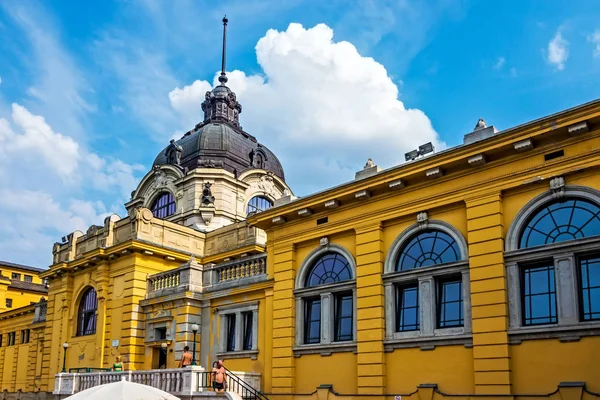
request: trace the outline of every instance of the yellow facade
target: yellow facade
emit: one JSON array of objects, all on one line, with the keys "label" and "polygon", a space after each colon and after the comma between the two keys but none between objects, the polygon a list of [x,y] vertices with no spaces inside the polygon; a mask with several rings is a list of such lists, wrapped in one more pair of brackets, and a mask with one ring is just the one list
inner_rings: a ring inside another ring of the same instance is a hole
[{"label": "yellow facade", "polygon": [[[47,311],[43,322],[34,323],[37,304],[0,313],[2,390],[51,392],[64,362],[68,368],[110,368],[116,356],[122,356],[127,370],[177,368],[184,345],[194,346],[193,325],[198,325],[196,336],[198,362],[207,369],[220,358],[230,370],[261,373],[261,390],[273,399],[306,398],[393,398],[397,395],[420,399],[451,395],[490,397],[559,394],[570,399],[600,397],[600,327],[597,320],[583,320],[580,308],[566,297],[568,293],[582,302],[573,263],[600,253],[600,236],[584,237],[535,249],[517,248],[522,228],[541,205],[571,199],[600,200],[600,100],[404,164],[305,198],[284,202],[241,221],[206,233],[152,216],[148,208],[135,208],[126,218],[109,217],[101,227],[71,234],[66,242],[55,245],[53,265],[35,279],[49,279]],[[555,270],[556,323],[529,327],[525,311],[521,274],[531,264],[551,261]],[[402,249],[420,233],[437,229],[456,239],[457,261],[404,271],[394,269]],[[305,284],[307,275],[321,256],[332,252],[348,261],[350,279],[313,288]],[[440,326],[441,289],[447,275],[460,284],[461,323],[447,330]],[[407,333],[397,329],[399,290],[415,286],[419,292],[419,328]],[[335,341],[338,321],[325,320],[337,313],[340,293],[352,299],[352,339]],[[82,300],[91,287],[97,295],[93,333],[83,335],[80,330]],[[307,303],[319,298],[319,333],[313,342],[307,341]],[[6,346],[8,330],[32,329],[29,343]],[[27,371],[15,367],[29,357]],[[64,361],[62,343],[69,343]],[[566,383],[585,382],[585,387]]]},{"label": "yellow facade", "polygon": [[0,311],[15,309],[26,306],[39,301],[41,297],[45,298],[47,291],[39,274],[42,270],[40,269],[12,263],[0,260]]}]

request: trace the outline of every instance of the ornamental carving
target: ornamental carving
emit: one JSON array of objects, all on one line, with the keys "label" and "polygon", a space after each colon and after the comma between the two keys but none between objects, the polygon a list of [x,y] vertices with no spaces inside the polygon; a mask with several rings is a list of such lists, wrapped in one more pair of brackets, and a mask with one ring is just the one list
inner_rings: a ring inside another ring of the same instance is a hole
[{"label": "ornamental carving", "polygon": [[273,195],[274,193],[274,183],[273,174],[274,173],[270,172],[265,175],[261,176],[261,177],[258,183],[258,187],[266,193]]},{"label": "ornamental carving", "polygon": [[560,199],[564,197],[565,193],[565,182],[563,177],[554,177],[556,178],[551,179],[549,185],[550,183],[550,188],[555,199]]},{"label": "ornamental carving", "polygon": [[419,226],[419,229],[423,230],[427,229],[428,225],[428,213],[426,212],[421,212],[417,214],[417,222]]},{"label": "ornamental carving", "polygon": [[169,184],[169,180],[166,174],[163,170],[159,168],[155,168],[153,185],[152,185],[154,189],[160,189],[165,187]]},{"label": "ornamental carving", "polygon": [[215,199],[213,195],[212,194],[211,188],[212,184],[208,182],[207,181],[204,185],[201,201],[202,206],[206,207],[214,205],[214,201]]}]

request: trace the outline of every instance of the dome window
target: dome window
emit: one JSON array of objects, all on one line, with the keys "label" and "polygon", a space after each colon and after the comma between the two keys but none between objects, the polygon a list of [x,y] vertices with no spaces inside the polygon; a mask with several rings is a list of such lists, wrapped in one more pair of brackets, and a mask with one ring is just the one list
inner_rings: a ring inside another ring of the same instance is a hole
[{"label": "dome window", "polygon": [[159,218],[166,218],[174,214],[176,210],[176,205],[174,197],[171,193],[167,192],[162,192],[156,199],[153,204],[151,208],[154,217]]},{"label": "dome window", "polygon": [[268,209],[273,206],[273,202],[267,198],[262,196],[256,196],[251,198],[248,204],[247,209],[247,214],[253,213],[257,213]]}]

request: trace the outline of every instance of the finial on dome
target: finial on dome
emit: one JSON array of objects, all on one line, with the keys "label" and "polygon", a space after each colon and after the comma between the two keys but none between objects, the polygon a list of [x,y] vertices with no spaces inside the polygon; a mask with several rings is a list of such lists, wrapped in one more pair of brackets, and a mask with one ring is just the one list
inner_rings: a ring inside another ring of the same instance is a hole
[{"label": "finial on dome", "polygon": [[222,58],[222,66],[221,73],[218,79],[221,84],[225,84],[228,80],[225,70],[226,70],[226,29],[228,21],[228,20],[225,14],[222,20],[223,24],[223,37]]}]

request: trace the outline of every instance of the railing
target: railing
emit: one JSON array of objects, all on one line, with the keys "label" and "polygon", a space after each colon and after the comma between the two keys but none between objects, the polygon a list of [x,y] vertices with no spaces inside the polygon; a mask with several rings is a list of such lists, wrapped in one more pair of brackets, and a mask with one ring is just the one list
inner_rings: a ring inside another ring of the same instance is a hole
[{"label": "railing", "polygon": [[174,271],[169,271],[157,274],[149,277],[149,284],[152,291],[155,291],[168,288],[178,287],[180,283],[180,273],[179,269]]},{"label": "railing", "polygon": [[239,260],[235,260],[230,262],[219,264],[213,267],[216,274],[216,283],[224,282],[266,274],[266,254],[257,254],[259,255],[249,257]]},{"label": "railing", "polygon": [[[153,387],[170,393],[176,396],[194,396],[213,391],[213,374],[198,366],[174,369],[165,369],[141,371],[133,371],[111,372],[101,368],[71,368],[68,373],[56,374],[54,395],[70,395],[99,385],[121,381],[124,377],[128,381]],[[269,400],[259,392],[260,385],[260,374],[248,374],[241,372],[232,372],[227,369],[227,391],[238,394],[245,400]],[[247,374],[251,379],[258,378],[257,382],[253,381],[257,388],[243,379]]]}]

